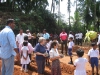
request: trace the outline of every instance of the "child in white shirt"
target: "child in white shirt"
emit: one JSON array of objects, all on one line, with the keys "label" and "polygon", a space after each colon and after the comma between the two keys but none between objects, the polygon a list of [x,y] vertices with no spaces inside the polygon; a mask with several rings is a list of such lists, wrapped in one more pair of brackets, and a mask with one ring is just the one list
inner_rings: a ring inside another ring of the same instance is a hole
[{"label": "child in white shirt", "polygon": [[23,42],[23,47],[21,49],[21,59],[22,69],[20,70],[23,70],[24,68],[23,68],[25,64],[25,66],[25,70],[23,71],[27,72],[28,71],[27,68],[28,63],[29,65],[30,59],[28,53],[28,49],[29,51],[28,46],[28,42]]},{"label": "child in white shirt", "polygon": [[99,61],[98,60],[99,54],[99,50],[95,49],[97,48],[97,44],[96,43],[92,43],[92,45],[91,43],[92,49],[89,50],[88,54],[88,58],[92,68],[92,75],[94,75],[94,66],[96,66],[96,75],[100,75],[98,73],[98,65]]},{"label": "child in white shirt", "polygon": [[87,59],[82,57],[84,55],[84,51],[79,49],[79,50],[76,51],[78,57],[79,58],[75,60],[74,65],[75,66],[74,75],[87,75],[86,72],[85,66],[88,61]]},{"label": "child in white shirt", "polygon": [[69,39],[68,48],[68,55],[70,56],[70,60],[72,60],[68,63],[70,64],[73,64],[72,57],[72,50],[74,45],[73,38],[74,37],[70,37]]}]

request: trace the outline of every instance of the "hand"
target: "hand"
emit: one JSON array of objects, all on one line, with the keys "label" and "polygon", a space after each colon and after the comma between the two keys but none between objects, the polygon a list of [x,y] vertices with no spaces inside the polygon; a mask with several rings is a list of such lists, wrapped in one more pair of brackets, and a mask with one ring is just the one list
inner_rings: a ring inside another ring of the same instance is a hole
[{"label": "hand", "polygon": [[47,56],[45,54],[41,54],[45,57]]}]

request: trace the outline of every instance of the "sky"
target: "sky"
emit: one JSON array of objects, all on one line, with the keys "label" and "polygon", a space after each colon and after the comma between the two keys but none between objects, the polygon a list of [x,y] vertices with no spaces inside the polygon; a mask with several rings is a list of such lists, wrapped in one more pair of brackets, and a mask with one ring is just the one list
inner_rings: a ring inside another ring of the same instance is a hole
[{"label": "sky", "polygon": [[[67,8],[68,4],[67,1],[69,0],[63,0],[60,5],[60,10],[61,14],[65,15],[63,17],[64,21],[66,21],[67,23],[68,19],[68,13]],[[71,16],[74,16],[75,8],[75,7],[76,6],[71,6]],[[47,9],[51,10],[51,6],[52,0],[48,0],[49,4],[49,7]],[[71,0],[72,4],[73,5],[74,5],[74,0]],[[58,10],[54,11],[57,12],[57,11]]]}]

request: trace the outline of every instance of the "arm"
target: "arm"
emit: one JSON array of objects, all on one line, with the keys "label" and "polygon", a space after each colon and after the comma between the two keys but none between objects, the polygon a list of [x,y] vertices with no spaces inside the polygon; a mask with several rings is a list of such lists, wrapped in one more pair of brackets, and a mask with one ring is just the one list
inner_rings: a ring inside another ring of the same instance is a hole
[{"label": "arm", "polygon": [[49,59],[52,61],[62,58],[59,56],[57,56]]},{"label": "arm", "polygon": [[16,45],[15,36],[13,32],[14,31],[10,31],[8,34],[8,37],[7,37],[10,44],[12,48],[13,49],[14,49],[16,53],[18,53],[18,49]]}]

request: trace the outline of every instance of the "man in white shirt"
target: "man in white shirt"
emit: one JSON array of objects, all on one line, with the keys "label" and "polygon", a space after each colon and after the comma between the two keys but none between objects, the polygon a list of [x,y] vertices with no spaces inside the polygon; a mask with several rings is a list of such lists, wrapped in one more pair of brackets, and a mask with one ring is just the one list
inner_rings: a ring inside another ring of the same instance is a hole
[{"label": "man in white shirt", "polygon": [[75,43],[77,46],[78,42],[78,33],[76,33],[75,36]]},{"label": "man in white shirt", "polygon": [[81,45],[82,47],[82,39],[83,35],[80,31],[78,34],[78,45]]},{"label": "man in white shirt", "polygon": [[23,29],[20,29],[19,33],[16,37],[16,43],[18,48],[20,47],[18,46],[24,42],[24,36],[28,34],[23,33]]},{"label": "man in white shirt", "polygon": [[26,31],[28,38],[28,42],[32,44],[32,36],[29,29],[27,30]]}]

